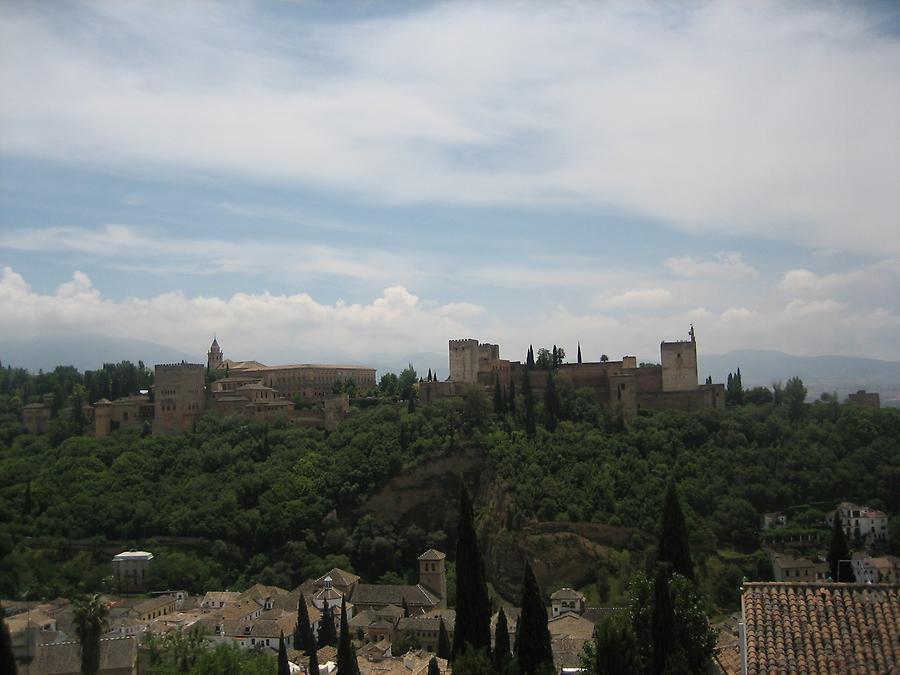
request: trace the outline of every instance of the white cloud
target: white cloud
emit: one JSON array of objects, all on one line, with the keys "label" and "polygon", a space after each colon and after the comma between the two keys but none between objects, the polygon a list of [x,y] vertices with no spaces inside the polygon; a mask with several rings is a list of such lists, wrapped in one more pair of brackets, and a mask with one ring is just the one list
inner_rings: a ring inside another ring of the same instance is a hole
[{"label": "white cloud", "polygon": [[785,316],[794,317],[808,317],[826,314],[833,314],[844,311],[846,304],[839,302],[829,299],[808,301],[800,299],[792,299],[784,309]]},{"label": "white cloud", "polygon": [[748,320],[755,317],[755,312],[747,308],[741,307],[730,307],[724,311],[721,316],[722,320],[728,322]]},{"label": "white cloud", "polygon": [[660,307],[671,303],[672,293],[667,288],[651,288],[634,289],[615,294],[604,294],[595,299],[594,305],[603,308],[640,309]]},{"label": "white cloud", "polygon": [[504,358],[520,359],[528,346],[563,346],[573,360],[579,340],[585,359],[597,359],[602,352],[613,358],[628,354],[656,360],[660,340],[685,339],[693,322],[703,354],[743,348],[774,349],[800,354],[844,353],[900,360],[900,346],[896,340],[900,314],[890,306],[858,307],[833,300],[796,300],[774,307],[732,305],[723,310],[698,305],[686,310],[661,308],[653,313],[592,312],[560,305],[547,310],[536,307],[528,311],[489,308],[463,301],[440,304],[416,294],[401,284],[387,286],[368,301],[323,303],[308,294],[237,293],[229,297],[191,296],[178,291],[149,297],[107,298],[79,271],[50,294],[34,291],[20,274],[6,266],[0,275],[0,314],[3,318],[3,337],[12,339],[61,333],[97,333],[162,343],[193,354],[204,350],[215,332],[230,358],[254,358],[271,363],[336,359],[366,363],[374,353],[402,357],[421,352],[446,353],[446,340],[452,337],[471,337],[500,344]]},{"label": "white cloud", "polygon": [[162,234],[131,225],[110,224],[97,228],[68,227],[34,228],[15,230],[0,235],[0,247],[19,250],[81,253],[105,260],[108,266],[126,270],[165,273],[175,270],[179,273],[204,275],[217,273],[276,276],[298,280],[325,277],[344,277],[373,282],[385,282],[401,262],[395,254],[371,249],[335,247],[293,240],[268,241],[258,238],[232,239],[187,237],[176,234]]},{"label": "white cloud", "polygon": [[17,93],[0,108],[0,153],[114,167],[175,177],[229,174],[259,180],[357,192],[388,202],[550,203],[565,202],[612,205],[699,233],[720,233],[786,239],[821,248],[867,252],[899,251],[900,101],[896,80],[900,43],[893,32],[878,30],[878,16],[842,4],[716,3],[697,4],[569,3],[446,3],[394,14],[390,18],[304,23],[268,17],[246,4],[102,3],[78,7],[75,21],[38,3],[6,3],[0,10],[0,89]]},{"label": "white cloud", "polygon": [[374,352],[402,355],[424,349],[443,350],[448,336],[478,333],[463,322],[476,315],[475,306],[463,302],[429,311],[417,297],[402,286],[390,286],[368,304],[337,302],[332,305],[322,304],[307,294],[283,295],[238,293],[228,298],[208,297],[188,297],[179,291],[148,298],[104,299],[85,274],[75,271],[72,280],[61,285],[54,294],[41,294],[30,289],[22,276],[6,266],[0,278],[0,315],[4,316],[4,337],[19,338],[63,332],[100,332],[116,337],[138,338],[169,345],[193,354],[204,348],[213,332],[227,340],[232,358],[321,358],[322,354],[363,359]]},{"label": "white cloud", "polygon": [[711,279],[729,281],[757,278],[758,274],[757,270],[743,261],[741,253],[736,252],[719,252],[710,259],[705,259],[689,256],[667,258],[664,262],[665,267],[677,276],[692,279]]}]

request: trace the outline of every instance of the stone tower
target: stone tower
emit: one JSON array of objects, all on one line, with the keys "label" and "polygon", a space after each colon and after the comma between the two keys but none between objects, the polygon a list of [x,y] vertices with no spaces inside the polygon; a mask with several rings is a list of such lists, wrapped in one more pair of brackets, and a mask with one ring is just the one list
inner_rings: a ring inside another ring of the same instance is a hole
[{"label": "stone tower", "polygon": [[692,339],[688,341],[661,342],[662,389],[664,392],[679,391],[692,391],[698,388],[698,367],[696,347],[696,341]]},{"label": "stone tower", "polygon": [[208,359],[207,368],[210,370],[215,370],[219,368],[223,361],[223,357],[222,352],[217,342],[215,336],[208,353]]},{"label": "stone tower", "polygon": [[445,563],[446,555],[442,552],[432,549],[430,549],[418,557],[420,565],[419,580],[419,584],[438,595],[440,599],[439,607],[446,607],[447,596],[446,583],[446,570]]},{"label": "stone tower", "polygon": [[205,370],[203,364],[191,364],[183,362],[179,364],[159,364],[155,365],[154,390],[154,411],[153,434],[178,433],[191,430],[196,422],[202,415],[205,409]]}]

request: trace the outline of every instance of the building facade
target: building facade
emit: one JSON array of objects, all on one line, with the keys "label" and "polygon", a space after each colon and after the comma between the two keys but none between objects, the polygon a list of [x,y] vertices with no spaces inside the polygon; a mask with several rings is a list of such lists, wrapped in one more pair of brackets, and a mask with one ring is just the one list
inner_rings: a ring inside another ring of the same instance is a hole
[{"label": "building facade", "polygon": [[146,580],[149,569],[154,557],[152,553],[146,551],[130,550],[118,554],[112,558],[113,575],[116,585],[120,592],[132,593],[146,591]]}]

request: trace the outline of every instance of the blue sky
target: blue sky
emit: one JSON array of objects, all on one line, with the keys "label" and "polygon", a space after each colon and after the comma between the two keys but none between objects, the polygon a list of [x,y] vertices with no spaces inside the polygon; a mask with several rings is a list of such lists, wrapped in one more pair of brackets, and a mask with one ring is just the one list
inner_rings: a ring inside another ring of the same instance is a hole
[{"label": "blue sky", "polygon": [[61,332],[101,332],[150,340],[197,354],[217,332],[229,357],[293,361],[446,350],[446,339],[470,336],[501,343],[504,355],[517,359],[529,344],[584,345],[588,356],[655,355],[660,339],[684,336],[693,321],[706,352],[762,347],[802,354],[838,353],[900,360],[900,100],[897,13],[890,4],[678,3],[126,3],[5,3],[0,11],[0,303],[6,335],[19,338]]}]

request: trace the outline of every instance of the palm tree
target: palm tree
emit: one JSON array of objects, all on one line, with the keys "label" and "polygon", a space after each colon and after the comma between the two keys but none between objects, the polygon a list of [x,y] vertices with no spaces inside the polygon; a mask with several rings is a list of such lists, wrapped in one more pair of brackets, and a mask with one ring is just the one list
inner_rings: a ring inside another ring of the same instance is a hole
[{"label": "palm tree", "polygon": [[75,603],[73,611],[73,619],[81,647],[81,675],[96,675],[100,665],[100,639],[107,624],[108,607],[101,600],[99,594],[96,593]]}]

